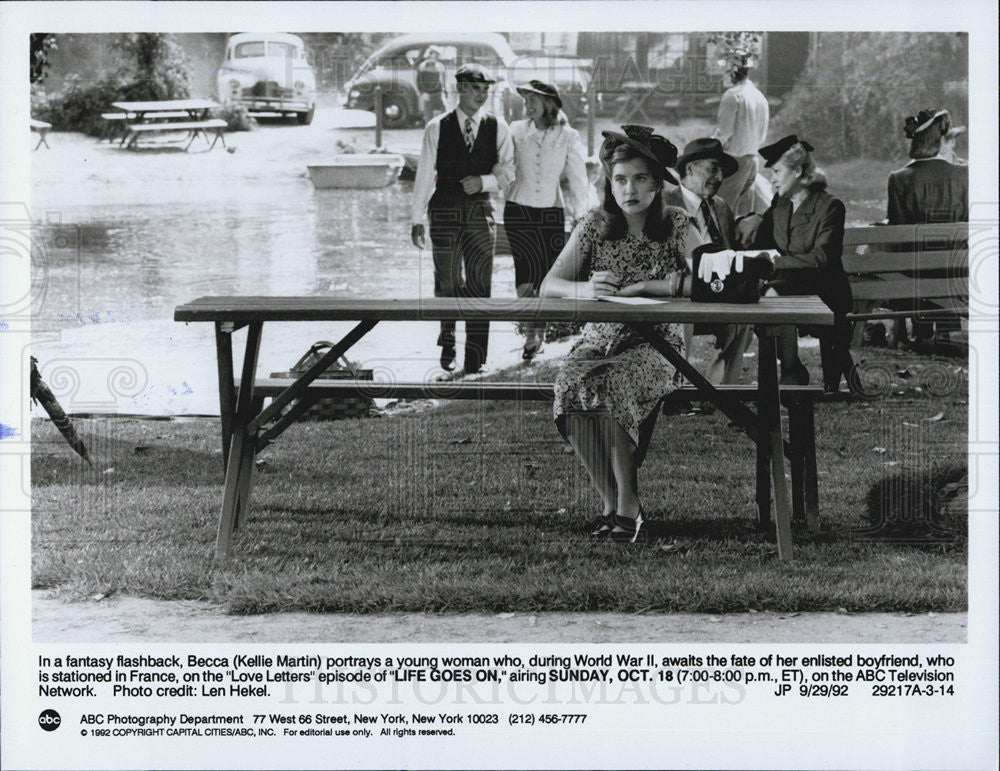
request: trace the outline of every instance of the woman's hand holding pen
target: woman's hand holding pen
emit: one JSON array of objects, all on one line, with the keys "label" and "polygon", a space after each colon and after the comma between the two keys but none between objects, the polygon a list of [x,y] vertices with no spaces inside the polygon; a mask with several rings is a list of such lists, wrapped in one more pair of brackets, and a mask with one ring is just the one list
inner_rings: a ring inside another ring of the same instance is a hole
[{"label": "woman's hand holding pen", "polygon": [[588,291],[587,295],[594,298],[607,295],[612,295],[617,293],[620,287],[620,282],[617,276],[613,273],[609,271],[596,271],[587,284]]}]

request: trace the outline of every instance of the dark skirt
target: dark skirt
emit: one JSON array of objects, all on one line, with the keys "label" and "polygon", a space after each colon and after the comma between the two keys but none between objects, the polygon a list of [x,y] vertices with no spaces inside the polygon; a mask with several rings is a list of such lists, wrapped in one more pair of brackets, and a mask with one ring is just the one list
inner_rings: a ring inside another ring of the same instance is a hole
[{"label": "dark skirt", "polygon": [[566,242],[564,209],[558,207],[534,208],[507,201],[504,211],[504,227],[514,260],[515,286],[529,285],[536,293],[543,279],[551,268]]}]

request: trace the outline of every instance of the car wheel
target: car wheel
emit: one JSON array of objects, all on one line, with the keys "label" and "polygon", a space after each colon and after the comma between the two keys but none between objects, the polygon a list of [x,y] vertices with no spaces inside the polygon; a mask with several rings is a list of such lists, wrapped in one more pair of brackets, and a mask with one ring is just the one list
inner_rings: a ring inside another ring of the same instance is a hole
[{"label": "car wheel", "polygon": [[403,128],[408,126],[413,117],[412,113],[404,96],[398,93],[391,93],[384,96],[382,102],[382,120],[384,128]]},{"label": "car wheel", "polygon": [[309,111],[296,113],[297,122],[301,125],[310,125],[313,119],[315,111],[315,104],[310,107]]}]

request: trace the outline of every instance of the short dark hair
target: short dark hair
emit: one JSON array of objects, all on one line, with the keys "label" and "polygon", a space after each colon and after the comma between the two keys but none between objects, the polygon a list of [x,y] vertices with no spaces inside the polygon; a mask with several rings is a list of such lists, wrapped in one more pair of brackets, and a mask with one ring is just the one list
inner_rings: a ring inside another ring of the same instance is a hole
[{"label": "short dark hair", "polygon": [[673,232],[672,221],[666,216],[662,199],[663,176],[645,157],[634,148],[626,144],[622,144],[614,149],[607,165],[600,211],[601,215],[598,232],[600,240],[619,240],[625,237],[628,231],[625,216],[614,198],[611,182],[611,171],[615,164],[639,159],[644,163],[651,174],[658,181],[659,189],[646,213],[644,232],[651,241],[665,241]]}]

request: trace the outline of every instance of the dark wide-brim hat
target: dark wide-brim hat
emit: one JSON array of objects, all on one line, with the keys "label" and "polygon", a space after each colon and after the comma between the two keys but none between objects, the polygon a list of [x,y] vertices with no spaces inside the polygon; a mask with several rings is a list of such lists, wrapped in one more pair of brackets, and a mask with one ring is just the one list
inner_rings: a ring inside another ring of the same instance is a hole
[{"label": "dark wide-brim hat", "polygon": [[738,168],[739,164],[736,158],[724,152],[722,144],[718,139],[710,138],[698,138],[685,145],[683,153],[678,157],[675,166],[680,175],[684,176],[686,164],[701,159],[712,158],[717,159],[720,163],[724,177],[728,177],[735,173]]},{"label": "dark wide-brim hat", "polygon": [[455,77],[457,83],[476,83],[495,84],[496,80],[486,72],[482,66],[474,63],[463,64],[457,71]]},{"label": "dark wide-brim hat", "polygon": [[677,162],[677,148],[666,138],[655,133],[652,127],[637,125],[622,125],[622,132],[602,131],[604,139],[599,155],[604,168],[610,172],[609,164],[615,149],[622,145],[627,145],[644,158],[663,179],[675,185],[680,184],[669,170]]},{"label": "dark wide-brim hat", "polygon": [[926,109],[918,112],[916,116],[910,116],[905,119],[904,126],[904,132],[907,137],[911,139],[917,134],[924,132],[932,126],[937,120],[943,116],[948,116],[948,120],[950,125],[950,112],[946,109]]},{"label": "dark wide-brim hat", "polygon": [[806,151],[811,152],[814,150],[813,146],[804,140],[799,140],[795,134],[785,137],[771,144],[759,149],[758,153],[766,159],[765,167],[771,167],[789,150],[796,144],[800,144]]},{"label": "dark wide-brim hat", "polygon": [[528,93],[532,93],[552,99],[558,108],[562,109],[562,101],[557,88],[552,85],[539,80],[532,80],[525,84],[520,84],[516,86],[516,90],[522,95]]}]

